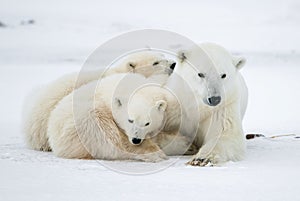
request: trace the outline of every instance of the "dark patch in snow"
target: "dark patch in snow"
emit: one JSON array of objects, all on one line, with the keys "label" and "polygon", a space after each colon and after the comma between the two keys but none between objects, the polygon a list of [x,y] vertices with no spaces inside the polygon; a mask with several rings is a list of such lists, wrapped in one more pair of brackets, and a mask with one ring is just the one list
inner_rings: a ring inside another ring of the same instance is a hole
[{"label": "dark patch in snow", "polygon": [[31,25],[35,24],[35,20],[31,19],[27,20],[22,20],[20,24],[23,25]]},{"label": "dark patch in snow", "polygon": [[247,134],[246,137],[247,140],[252,139],[259,137],[266,137],[262,134]]},{"label": "dark patch in snow", "polygon": [[4,27],[8,26],[7,25],[0,21],[0,27],[4,28]]}]

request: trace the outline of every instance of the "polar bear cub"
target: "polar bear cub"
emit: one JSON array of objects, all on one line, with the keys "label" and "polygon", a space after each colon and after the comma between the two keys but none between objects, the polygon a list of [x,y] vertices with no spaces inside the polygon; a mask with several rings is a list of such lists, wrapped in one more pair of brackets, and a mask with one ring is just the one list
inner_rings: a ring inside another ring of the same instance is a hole
[{"label": "polar bear cub", "polygon": [[156,52],[148,51],[141,51],[143,52],[139,52],[133,53],[124,59],[119,62],[118,62],[110,69],[105,72],[104,71],[104,76],[106,76],[117,73],[125,73],[129,72],[142,74],[146,77],[148,77],[157,74],[165,74],[170,75],[173,71],[175,67],[176,64],[177,63],[170,59],[167,59],[164,54]]},{"label": "polar bear cub", "polygon": [[66,75],[45,86],[37,91],[33,91],[28,97],[23,107],[23,127],[27,144],[31,149],[46,151],[51,151],[46,134],[48,125],[49,115],[61,99],[72,92],[73,90],[94,80],[117,73],[125,73],[130,72],[139,73],[145,75],[146,77],[155,74],[159,74],[168,76],[173,70],[175,66],[175,62],[166,58],[163,54],[155,52],[148,51],[146,52],[140,52],[130,55],[107,71],[96,71],[76,73]]},{"label": "polar bear cub", "polygon": [[[146,140],[139,146],[134,145],[129,142],[120,125],[124,118],[124,113],[119,113],[116,115],[112,116],[112,106],[121,104],[113,98],[117,91],[117,95],[125,98],[131,93],[131,89],[137,86],[146,78],[138,74],[115,74],[102,79],[99,81],[94,81],[75,90],[60,101],[51,113],[49,120],[47,134],[50,146],[55,155],[66,158],[90,158],[116,160],[129,159],[156,162],[166,159],[166,156],[158,146],[150,140]],[[121,81],[126,79],[126,87],[122,86]],[[125,90],[116,90],[119,87]],[[158,110],[164,109],[159,106]]]},{"label": "polar bear cub", "polygon": [[116,101],[117,105],[113,111],[113,115],[120,116],[120,113],[127,114],[120,123],[120,127],[122,127],[130,142],[135,145],[139,145],[146,139],[150,139],[154,142],[168,155],[179,155],[196,153],[197,149],[196,145],[192,145],[193,139],[180,134],[179,129],[181,121],[181,109],[180,104],[177,99],[171,91],[164,87],[164,84],[160,84],[149,79],[148,78],[149,83],[144,83],[132,93],[127,103],[123,97],[116,97]]},{"label": "polar bear cub", "polygon": [[[242,120],[247,107],[248,91],[244,80],[239,70],[245,65],[245,58],[233,56],[225,49],[218,45],[210,43],[204,43],[196,47],[180,53],[181,62],[177,65],[173,74],[171,75],[169,83],[170,87],[173,87],[179,96],[185,96],[182,92],[182,87],[178,84],[176,76],[180,76],[193,90],[198,103],[197,106],[200,112],[199,123],[199,127],[196,134],[195,142],[200,148],[199,152],[193,157],[189,164],[203,166],[210,164],[217,164],[231,160],[234,161],[241,160],[245,153],[245,145],[242,124]],[[187,101],[190,99],[186,97]]]}]

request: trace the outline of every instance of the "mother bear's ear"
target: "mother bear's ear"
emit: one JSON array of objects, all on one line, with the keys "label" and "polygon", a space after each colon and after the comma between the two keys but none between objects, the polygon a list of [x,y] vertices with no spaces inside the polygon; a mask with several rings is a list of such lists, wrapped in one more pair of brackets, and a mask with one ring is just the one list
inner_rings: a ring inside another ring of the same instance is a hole
[{"label": "mother bear's ear", "polygon": [[160,111],[165,111],[167,107],[167,102],[163,100],[160,100],[155,103],[156,108]]},{"label": "mother bear's ear", "polygon": [[233,56],[233,63],[236,68],[236,69],[240,70],[245,64],[246,63],[246,59],[244,57],[238,56]]}]

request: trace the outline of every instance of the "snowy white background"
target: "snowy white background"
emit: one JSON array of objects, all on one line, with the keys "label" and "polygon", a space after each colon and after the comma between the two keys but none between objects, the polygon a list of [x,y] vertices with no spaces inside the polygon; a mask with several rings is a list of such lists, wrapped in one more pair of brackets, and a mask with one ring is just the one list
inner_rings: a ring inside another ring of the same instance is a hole
[{"label": "snowy white background", "polygon": [[[141,1],[116,1],[76,0],[78,1],[56,0],[0,0],[0,21],[7,27],[0,27],[0,87],[1,91],[0,106],[1,110],[0,127],[0,200],[102,200],[252,200],[300,200],[299,191],[300,179],[300,140],[292,137],[256,139],[247,142],[247,156],[244,161],[236,163],[228,163],[221,167],[207,168],[188,167],[184,165],[188,158],[182,158],[169,168],[154,174],[139,176],[133,176],[116,173],[105,168],[95,161],[68,160],[56,158],[50,153],[45,153],[28,150],[24,144],[20,127],[22,102],[25,96],[33,87],[50,81],[65,73],[79,70],[86,58],[102,43],[123,32],[143,28],[167,29],[186,36],[196,42],[209,41],[219,43],[235,53],[242,54],[249,60],[242,72],[248,84],[250,95],[249,105],[244,124],[245,132],[263,133],[268,136],[280,134],[300,134],[300,103],[300,65],[300,2],[296,0],[228,1],[163,1],[159,0]],[[111,162],[114,166],[141,167],[148,166],[148,164],[133,162]],[[36,22],[33,24],[26,23],[32,19]],[[156,167],[163,167],[163,164],[155,164]]]}]

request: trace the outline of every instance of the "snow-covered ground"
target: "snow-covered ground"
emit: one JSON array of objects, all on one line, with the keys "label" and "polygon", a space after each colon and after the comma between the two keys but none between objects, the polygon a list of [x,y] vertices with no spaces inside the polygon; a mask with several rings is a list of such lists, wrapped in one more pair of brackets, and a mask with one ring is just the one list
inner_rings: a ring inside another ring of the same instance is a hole
[{"label": "snow-covered ground", "polygon": [[[174,163],[171,167],[165,168],[166,163],[152,164],[133,162],[112,162],[58,159],[50,153],[37,152],[27,149],[24,144],[20,127],[22,103],[25,95],[35,86],[45,83],[65,73],[79,70],[87,57],[102,43],[123,32],[143,28],[167,29],[186,36],[195,41],[210,41],[218,43],[236,53],[244,55],[249,61],[242,72],[248,84],[250,96],[249,105],[244,123],[245,133],[262,133],[268,136],[280,134],[293,134],[300,135],[299,98],[300,85],[299,81],[300,71],[300,3],[296,0],[228,1],[161,1],[157,0],[145,1],[108,1],[84,0],[70,1],[0,0],[0,22],[7,26],[0,28],[0,87],[1,91],[0,106],[1,110],[0,127],[0,200],[153,200],[300,200],[298,191],[300,183],[300,140],[292,136],[277,138],[263,138],[247,141],[247,156],[244,161],[225,164],[221,167],[205,168],[190,167],[183,165],[189,157],[169,159]],[[162,170],[152,174],[137,176],[121,174],[106,168],[104,165],[134,171],[149,169]],[[29,20],[35,20],[32,25]]]}]

